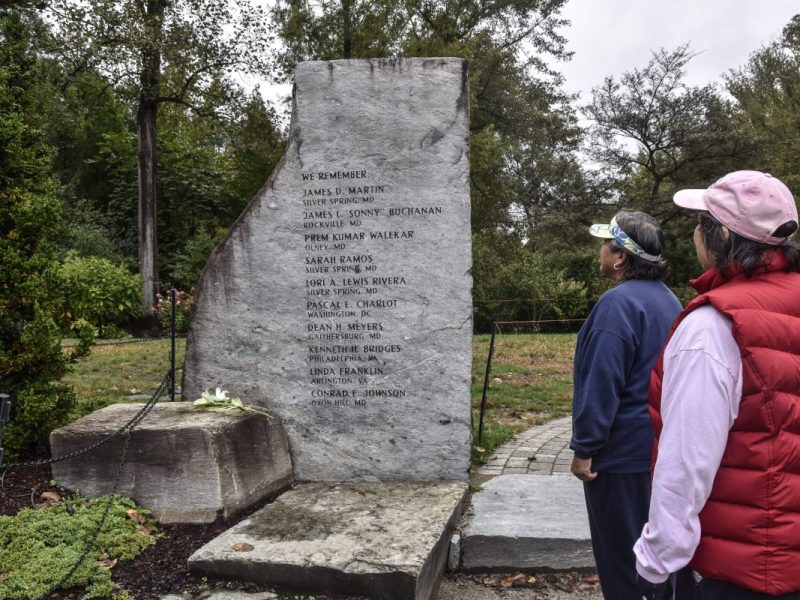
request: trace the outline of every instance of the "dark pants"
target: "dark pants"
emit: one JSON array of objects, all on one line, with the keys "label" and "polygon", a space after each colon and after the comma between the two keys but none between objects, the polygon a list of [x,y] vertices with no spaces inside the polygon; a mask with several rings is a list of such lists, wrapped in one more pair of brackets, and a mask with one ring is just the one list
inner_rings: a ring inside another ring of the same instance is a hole
[{"label": "dark pants", "polygon": [[648,519],[650,488],[649,473],[605,473],[601,472],[594,481],[583,482],[594,555],[603,595],[606,600],[641,600],[641,595],[637,594],[635,585],[636,575],[633,547]]},{"label": "dark pants", "polygon": [[697,582],[691,569],[687,567],[678,572],[675,600],[800,600],[800,592],[795,592],[778,596],[774,596],[752,591],[733,584],[729,582],[704,578]]}]

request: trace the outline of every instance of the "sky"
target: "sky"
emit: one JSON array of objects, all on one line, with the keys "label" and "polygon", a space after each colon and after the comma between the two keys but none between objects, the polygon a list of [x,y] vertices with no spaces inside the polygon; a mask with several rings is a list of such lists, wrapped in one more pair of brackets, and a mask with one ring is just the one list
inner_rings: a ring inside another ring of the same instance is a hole
[{"label": "sky", "polygon": [[[553,65],[565,76],[565,91],[580,94],[580,105],[590,102],[592,87],[599,85],[609,75],[616,77],[627,71],[645,66],[653,51],[662,47],[672,51],[686,41],[697,55],[688,65],[686,83],[690,85],[703,85],[713,82],[722,82],[722,75],[744,65],[753,52],[778,38],[782,29],[796,13],[800,13],[800,0],[567,0],[561,15],[570,20],[571,25],[560,30],[568,41],[567,48],[575,53],[570,61]],[[291,85],[278,85],[261,82],[261,88],[265,98],[275,101],[291,94]]]},{"label": "sky", "polygon": [[566,91],[580,93],[582,105],[591,100],[591,88],[598,85],[609,75],[617,77],[624,72],[645,66],[651,56],[651,51],[663,47],[671,51],[687,41],[694,53],[700,53],[688,64],[686,84],[698,85],[722,81],[722,75],[745,64],[752,52],[778,38],[782,29],[796,13],[800,13],[800,0],[568,0],[561,14],[573,23],[562,31],[568,41],[568,49],[574,52],[571,62],[557,64],[556,68],[564,74]]}]

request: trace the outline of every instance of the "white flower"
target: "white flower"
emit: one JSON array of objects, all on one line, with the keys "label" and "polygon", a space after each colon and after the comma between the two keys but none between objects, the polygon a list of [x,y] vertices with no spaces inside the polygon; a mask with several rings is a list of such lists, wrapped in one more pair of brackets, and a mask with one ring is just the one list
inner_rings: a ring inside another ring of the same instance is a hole
[{"label": "white flower", "polygon": [[268,418],[272,418],[270,414],[262,408],[245,405],[240,398],[229,398],[227,391],[217,386],[214,395],[208,389],[201,393],[201,397],[193,402],[194,408],[211,411],[220,412],[224,412],[236,410],[255,412],[260,414]]}]

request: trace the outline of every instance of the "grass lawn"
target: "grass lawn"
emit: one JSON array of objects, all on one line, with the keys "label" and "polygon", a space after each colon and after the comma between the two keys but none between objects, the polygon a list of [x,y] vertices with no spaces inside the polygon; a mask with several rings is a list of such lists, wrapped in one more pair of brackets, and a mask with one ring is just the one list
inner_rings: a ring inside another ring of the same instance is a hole
[{"label": "grass lawn", "polygon": [[[497,334],[482,439],[477,439],[480,406],[490,335],[478,335],[474,337],[472,399],[474,428],[473,464],[484,463],[495,448],[526,428],[569,414],[571,405],[572,365],[576,334]],[[75,418],[111,403],[128,401],[127,396],[133,394],[148,394],[156,389],[169,368],[169,339],[98,346],[92,348],[90,356],[76,363],[74,370],[66,379],[74,388],[80,401]],[[178,339],[176,364],[180,367],[184,360],[185,339]],[[180,368],[176,379],[180,381]]]},{"label": "grass lawn", "polygon": [[474,464],[481,464],[487,460],[494,449],[520,431],[571,414],[572,362],[577,334],[497,334],[495,342],[482,439],[477,438],[481,399],[490,339],[489,334],[475,336],[473,346],[473,372],[472,401],[475,432],[472,460]]},{"label": "grass lawn", "polygon": [[[169,369],[170,339],[158,340],[129,343],[118,343],[93,347],[89,356],[75,363],[72,373],[65,378],[66,382],[72,385],[79,400],[76,416],[81,416],[108,404],[131,401],[126,397],[133,394],[150,394],[157,388]],[[176,344],[176,364],[178,368],[176,379],[179,386],[182,374],[181,367],[184,359],[185,339],[177,339]]]}]

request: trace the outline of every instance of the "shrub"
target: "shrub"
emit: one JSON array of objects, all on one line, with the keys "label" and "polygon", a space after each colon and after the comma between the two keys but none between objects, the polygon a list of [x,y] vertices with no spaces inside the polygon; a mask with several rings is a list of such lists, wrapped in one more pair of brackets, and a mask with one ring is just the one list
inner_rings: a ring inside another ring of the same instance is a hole
[{"label": "shrub", "polygon": [[[109,498],[104,496],[91,501],[78,497],[48,508],[22,510],[15,516],[0,516],[0,598],[17,599],[38,599],[61,579],[76,563],[102,516]],[[64,588],[86,588],[85,599],[116,597],[124,597],[124,593],[114,596],[114,586],[108,564],[117,560],[132,560],[143,550],[155,543],[154,523],[148,512],[136,508],[131,500],[118,496],[113,498],[109,513],[97,541],[80,567],[65,583]]]},{"label": "shrub", "polygon": [[193,237],[187,241],[183,247],[176,255],[169,270],[172,281],[172,285],[188,287],[193,286],[198,282],[210,254],[227,233],[225,229],[217,229],[213,234],[200,227]]},{"label": "shrub", "polygon": [[141,289],[141,276],[129,273],[124,267],[115,265],[108,260],[97,257],[83,257],[70,253],[61,266],[59,276],[64,288],[65,298],[65,305],[62,317],[65,324],[69,325],[82,320],[90,323],[98,329],[100,337],[109,337],[119,335],[121,326],[127,321],[138,316],[141,311],[139,304]]},{"label": "shrub", "polygon": [[[176,324],[175,329],[176,333],[187,333],[190,324],[194,300],[195,287],[188,291],[180,290],[176,290],[176,297],[175,302],[176,312]],[[157,317],[163,333],[167,336],[170,332],[170,324],[172,308],[171,291],[166,291],[163,295],[160,293],[156,295],[157,302],[152,308],[153,312]]]},{"label": "shrub", "polygon": [[46,107],[54,90],[49,84],[28,26],[17,11],[0,11],[0,122],[0,273],[0,392],[11,395],[12,414],[2,443],[12,461],[22,454],[38,452],[45,449],[50,429],[63,424],[75,398],[69,387],[57,383],[68,371],[70,361],[88,352],[93,329],[84,322],[75,324],[82,343],[71,353],[62,353],[60,328],[54,315],[65,303],[58,275],[60,252],[55,243],[58,227],[63,221],[59,190],[49,173],[52,150],[44,141],[43,131],[46,127]]},{"label": "shrub", "polygon": [[[541,320],[582,318],[586,316],[589,304],[586,284],[566,277],[562,270],[552,266],[547,258],[538,253],[521,249],[507,258],[508,262],[485,274],[482,282],[475,284],[487,298],[480,303],[478,316],[483,324],[490,323],[495,315],[501,320],[536,321]],[[569,324],[562,324],[555,330],[570,330]],[[535,325],[533,330],[538,331],[540,326]]]},{"label": "shrub", "polygon": [[81,223],[72,223],[60,232],[60,243],[66,250],[72,250],[82,256],[93,256],[107,259],[115,263],[120,261],[123,257],[118,251],[113,242],[104,229],[98,225]]},{"label": "shrub", "polygon": [[6,426],[3,445],[10,457],[39,454],[47,448],[50,431],[65,424],[71,411],[77,402],[71,387],[58,382],[68,371],[70,362],[87,354],[94,334],[93,328],[85,325],[76,330],[81,339],[80,344],[69,354],[64,353],[61,344],[60,329],[54,320],[36,304],[32,319],[21,324],[21,334],[8,351],[0,354],[0,370],[3,389],[12,395],[12,419]]}]

